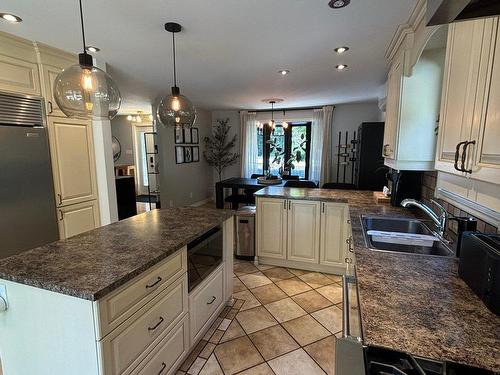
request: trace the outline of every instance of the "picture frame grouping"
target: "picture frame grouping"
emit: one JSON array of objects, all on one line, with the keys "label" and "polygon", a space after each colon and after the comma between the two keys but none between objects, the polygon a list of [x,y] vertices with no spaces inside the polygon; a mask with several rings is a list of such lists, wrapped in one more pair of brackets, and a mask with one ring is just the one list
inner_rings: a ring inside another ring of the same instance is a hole
[{"label": "picture frame grouping", "polygon": [[175,140],[175,144],[199,144],[199,132],[198,128],[192,127],[194,128],[175,128],[174,131]]},{"label": "picture frame grouping", "polygon": [[175,156],[176,164],[184,164],[188,163],[199,162],[200,153],[199,152],[199,147],[197,146],[175,146]]}]

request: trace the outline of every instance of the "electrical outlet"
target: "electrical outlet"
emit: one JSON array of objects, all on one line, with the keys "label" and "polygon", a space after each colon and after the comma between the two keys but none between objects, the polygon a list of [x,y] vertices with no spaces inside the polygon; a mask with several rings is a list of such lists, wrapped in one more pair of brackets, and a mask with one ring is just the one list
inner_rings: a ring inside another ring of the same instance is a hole
[{"label": "electrical outlet", "polygon": [[0,285],[0,312],[3,311],[7,310],[8,306],[7,294],[5,285]]}]

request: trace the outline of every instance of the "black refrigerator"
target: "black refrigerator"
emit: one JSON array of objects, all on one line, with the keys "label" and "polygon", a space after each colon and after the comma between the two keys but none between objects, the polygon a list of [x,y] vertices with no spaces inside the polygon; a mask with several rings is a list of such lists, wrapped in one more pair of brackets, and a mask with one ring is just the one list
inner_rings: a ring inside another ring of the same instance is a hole
[{"label": "black refrigerator", "polygon": [[355,170],[355,181],[356,189],[361,190],[365,190],[382,191],[383,187],[387,184],[386,175],[388,168],[384,166],[384,159],[382,155],[383,140],[384,134],[384,122],[364,122],[358,128],[358,139]]}]

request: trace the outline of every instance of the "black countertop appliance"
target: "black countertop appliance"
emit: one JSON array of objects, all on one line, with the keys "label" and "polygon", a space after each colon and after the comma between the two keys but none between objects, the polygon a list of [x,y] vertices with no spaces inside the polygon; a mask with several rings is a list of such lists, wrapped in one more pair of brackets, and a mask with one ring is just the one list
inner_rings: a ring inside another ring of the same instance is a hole
[{"label": "black countertop appliance", "polygon": [[459,262],[459,275],[467,284],[481,299],[490,310],[500,316],[500,235],[496,234],[486,234],[475,232],[464,232],[462,238]]},{"label": "black countertop appliance", "polygon": [[413,199],[420,200],[421,196],[421,190],[423,173],[419,171],[399,171],[393,169],[386,174],[386,176],[389,182],[391,193],[391,206],[400,206],[401,201],[405,199]]}]

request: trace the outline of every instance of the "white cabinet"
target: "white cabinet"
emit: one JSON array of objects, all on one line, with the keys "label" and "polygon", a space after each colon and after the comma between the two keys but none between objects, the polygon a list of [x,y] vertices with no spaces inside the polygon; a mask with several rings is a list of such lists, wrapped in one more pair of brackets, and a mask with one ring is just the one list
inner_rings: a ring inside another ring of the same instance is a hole
[{"label": "white cabinet", "polygon": [[[326,202],[322,203],[321,226],[320,251],[321,257],[320,264],[333,266],[342,265],[345,261],[346,249],[349,249],[350,241],[350,222],[348,206],[346,204]],[[339,230],[332,230],[332,228],[339,228]]]},{"label": "white cabinet", "polygon": [[58,207],[58,221],[60,238],[63,239],[68,238],[87,231],[97,228],[100,223],[98,204],[96,200],[92,200],[86,202],[65,206]]},{"label": "white cabinet", "polygon": [[39,72],[37,64],[36,54],[32,43],[26,40],[4,33],[0,33],[0,90],[21,94],[34,95],[39,96],[41,93]]},{"label": "white cabinet", "polygon": [[320,221],[320,202],[304,200],[288,200],[288,208],[287,219],[288,223],[287,234],[287,259],[295,261],[314,263],[318,263],[319,259],[319,243]]},{"label": "white cabinet", "polygon": [[397,151],[397,139],[400,115],[401,87],[403,76],[403,60],[404,54],[401,54],[394,62],[389,71],[387,84],[388,86],[387,92],[386,113],[384,132],[384,142],[382,153],[385,158],[394,158]]},{"label": "white cabinet", "polygon": [[349,247],[347,240],[350,235],[350,223],[347,204],[331,202],[324,202],[309,200],[257,197],[257,259],[267,264],[307,269],[315,271],[339,273],[344,271],[346,255]]},{"label": "white cabinet", "polygon": [[56,198],[56,205],[61,206],[97,199],[97,189],[96,184],[94,155],[91,123],[85,120],[53,117],[49,117],[48,125]]},{"label": "white cabinet", "polygon": [[78,59],[77,56],[41,43],[36,42],[35,47],[37,51],[37,55],[38,59],[42,85],[42,92],[46,102],[46,112],[48,116],[55,116],[66,117],[62,111],[58,107],[54,97],[54,83],[57,76],[62,70],[78,63]]},{"label": "white cabinet", "polygon": [[256,232],[257,244],[257,255],[264,257],[282,259],[286,259],[286,237],[287,215],[287,201],[282,199],[264,198],[257,199],[257,228]]}]

